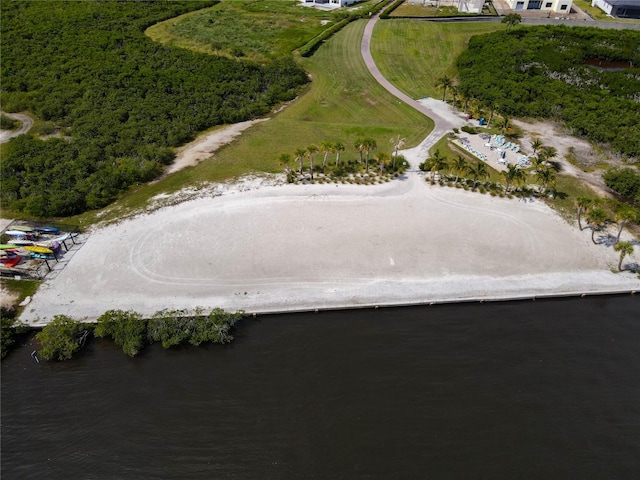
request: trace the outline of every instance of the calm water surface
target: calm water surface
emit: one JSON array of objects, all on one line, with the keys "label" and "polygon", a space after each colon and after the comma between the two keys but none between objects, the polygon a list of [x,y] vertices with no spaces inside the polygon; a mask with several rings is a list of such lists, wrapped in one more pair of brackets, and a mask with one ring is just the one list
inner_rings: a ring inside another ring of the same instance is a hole
[{"label": "calm water surface", "polygon": [[234,344],[167,351],[152,346],[132,360],[108,342],[92,340],[77,361],[36,364],[30,357],[33,345],[16,351],[2,363],[2,479],[572,479],[640,479],[640,295],[516,303],[501,303],[267,316],[240,324]]}]

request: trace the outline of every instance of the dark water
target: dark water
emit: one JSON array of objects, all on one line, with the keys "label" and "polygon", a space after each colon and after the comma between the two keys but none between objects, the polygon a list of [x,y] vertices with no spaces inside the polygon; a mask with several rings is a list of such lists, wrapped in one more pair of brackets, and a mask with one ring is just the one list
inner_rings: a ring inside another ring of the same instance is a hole
[{"label": "dark water", "polygon": [[640,479],[640,295],[518,303],[499,303],[270,316],[243,322],[232,345],[189,348],[173,351],[150,347],[140,357],[130,360],[108,342],[92,340],[79,360],[59,364],[35,363],[30,357],[33,346],[18,350],[2,363],[2,479],[557,479]]}]

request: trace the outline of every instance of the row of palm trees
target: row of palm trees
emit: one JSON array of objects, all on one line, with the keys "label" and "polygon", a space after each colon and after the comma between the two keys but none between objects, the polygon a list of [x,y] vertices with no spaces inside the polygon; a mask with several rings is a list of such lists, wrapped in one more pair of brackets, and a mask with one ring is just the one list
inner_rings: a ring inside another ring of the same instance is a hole
[{"label": "row of palm trees", "polygon": [[[603,199],[584,196],[579,196],[576,200],[575,204],[577,212],[577,218],[578,226],[581,232],[588,227],[591,229],[591,240],[596,245],[595,233],[603,230],[607,224],[611,222],[609,216],[603,207]],[[637,212],[628,206],[623,206],[615,211],[614,221],[618,224],[618,229],[613,250],[620,253],[618,265],[618,270],[622,271],[622,263],[625,256],[633,254],[634,248],[634,243],[627,241],[620,241],[620,237],[623,230],[629,222],[638,222],[640,219]],[[586,228],[582,223],[583,215],[587,223]]]},{"label": "row of palm trees", "polygon": [[[284,165],[288,180],[293,181],[295,175],[289,164],[295,162],[298,166],[298,175],[303,176],[305,159],[309,162],[309,177],[312,182],[316,168],[315,161],[317,155],[322,154],[321,172],[325,173],[329,164],[329,155],[335,153],[334,170],[341,168],[341,153],[347,149],[341,141],[324,141],[319,146],[314,144],[301,148],[296,149],[293,156],[287,153],[281,154],[279,160]],[[390,154],[384,151],[378,151],[373,157],[378,166],[380,175],[386,170],[397,171],[401,162],[404,167],[404,161],[399,162],[399,150],[406,145],[406,140],[398,135],[390,140],[393,145],[394,153]],[[353,145],[353,149],[359,156],[359,164],[364,166],[364,172],[369,173],[373,151],[378,149],[377,141],[372,138],[366,137],[357,139]]]},{"label": "row of palm trees", "polygon": [[[451,173],[455,176],[452,182],[457,183],[462,178],[470,178],[473,182],[473,189],[477,188],[478,182],[490,177],[490,173],[486,163],[482,161],[470,162],[459,154],[455,159],[449,161],[441,154],[439,150],[436,150],[433,155],[418,166],[421,170],[430,172],[430,180],[432,184],[435,182],[435,173]],[[508,194],[512,193],[512,187],[526,184],[528,176],[526,171],[513,164],[507,164],[507,171],[500,172],[505,182],[505,193]],[[555,174],[550,166],[539,166],[536,171],[536,177],[540,184],[540,194],[548,194],[550,186],[555,185]]]}]

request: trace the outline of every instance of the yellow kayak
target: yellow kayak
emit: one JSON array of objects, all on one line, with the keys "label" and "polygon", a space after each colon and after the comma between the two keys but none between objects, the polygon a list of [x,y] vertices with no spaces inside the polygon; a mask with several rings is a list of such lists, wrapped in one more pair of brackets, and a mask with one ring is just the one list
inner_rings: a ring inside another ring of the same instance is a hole
[{"label": "yellow kayak", "polygon": [[25,249],[32,252],[36,253],[45,254],[53,254],[53,252],[51,249],[39,246],[26,246]]}]

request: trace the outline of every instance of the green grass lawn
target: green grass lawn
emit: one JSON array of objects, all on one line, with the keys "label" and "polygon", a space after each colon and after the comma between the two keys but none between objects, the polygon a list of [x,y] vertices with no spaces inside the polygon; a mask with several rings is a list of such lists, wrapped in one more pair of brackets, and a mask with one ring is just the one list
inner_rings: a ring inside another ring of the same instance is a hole
[{"label": "green grass lawn", "polygon": [[374,60],[384,76],[403,92],[416,99],[428,96],[436,98],[442,98],[442,92],[436,89],[435,84],[444,74],[454,79],[456,75],[455,59],[466,47],[471,36],[492,32],[506,27],[498,23],[455,23],[445,24],[398,19],[377,22],[371,49]]},{"label": "green grass lawn", "polygon": [[293,154],[296,149],[327,141],[341,141],[348,149],[340,156],[344,161],[358,156],[352,146],[358,137],[370,137],[376,140],[380,150],[392,152],[391,138],[397,135],[407,138],[407,147],[414,146],[426,137],[433,127],[433,121],[391,96],[370,75],[360,55],[360,42],[366,21],[360,20],[350,24],[334,36],[310,58],[300,60],[302,65],[311,75],[312,83],[298,99],[267,122],[258,124],[245,131],[239,139],[218,151],[213,157],[192,168],[187,168],[153,184],[141,186],[132,191],[102,213],[90,212],[74,218],[73,222],[86,226],[98,220],[113,219],[144,206],[152,196],[176,191],[188,185],[225,180],[254,172],[280,173],[284,170],[278,159],[282,153]]}]

